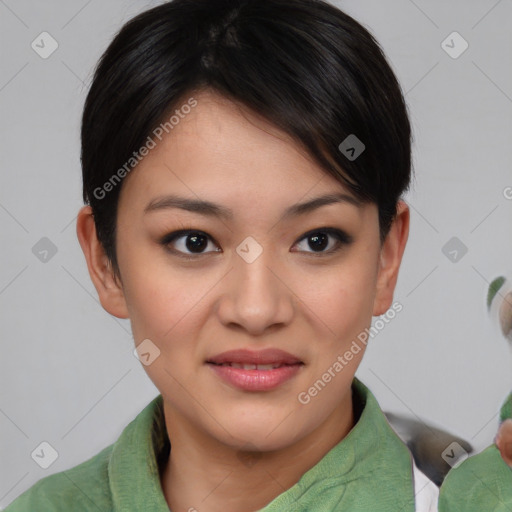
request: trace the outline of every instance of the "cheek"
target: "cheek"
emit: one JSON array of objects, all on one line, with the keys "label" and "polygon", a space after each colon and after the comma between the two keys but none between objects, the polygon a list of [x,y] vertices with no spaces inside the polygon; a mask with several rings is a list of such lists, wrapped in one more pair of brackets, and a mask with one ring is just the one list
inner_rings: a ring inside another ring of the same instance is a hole
[{"label": "cheek", "polygon": [[165,337],[193,306],[198,290],[194,283],[189,281],[184,274],[171,267],[166,260],[165,252],[150,242],[141,234],[127,230],[118,236],[118,257],[123,286],[123,291],[129,314],[136,344],[146,338],[160,340]]},{"label": "cheek", "polygon": [[179,384],[186,381],[186,372],[199,363],[195,341],[198,336],[202,320],[199,316],[201,312],[201,299],[208,289],[204,282],[186,279],[175,272],[171,276],[162,271],[153,272],[149,267],[144,272],[130,274],[125,291],[135,346],[148,339],[155,345],[149,345],[154,354],[159,354],[150,364],[144,365],[144,369],[158,389],[167,390],[175,394],[181,393],[182,389]]},{"label": "cheek", "polygon": [[201,300],[205,295],[208,289],[204,282],[176,272],[166,274],[155,267],[153,272],[149,267],[144,273],[134,273],[127,280],[125,295],[130,315],[135,340],[147,338],[158,340],[165,345],[172,338],[183,339],[194,323],[194,318],[200,308]]},{"label": "cheek", "polygon": [[347,341],[348,337],[356,335],[371,322],[376,286],[376,258],[368,252],[362,254],[358,252],[338,265],[320,271],[316,269],[310,273],[306,272],[301,275],[297,296],[314,314],[312,318],[316,318],[315,322],[322,324],[327,333],[332,335],[327,337],[339,344],[341,339]]}]

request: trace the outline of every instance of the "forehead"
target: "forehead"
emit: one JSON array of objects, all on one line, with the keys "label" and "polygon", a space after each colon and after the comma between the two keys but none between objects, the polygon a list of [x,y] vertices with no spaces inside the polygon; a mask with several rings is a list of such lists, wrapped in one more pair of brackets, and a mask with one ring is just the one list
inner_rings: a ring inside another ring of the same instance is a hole
[{"label": "forehead", "polygon": [[291,137],[248,109],[208,90],[191,95],[196,103],[194,107],[183,110],[163,132],[160,140],[153,136],[155,145],[125,180],[121,195],[121,202],[129,196],[131,206],[145,207],[150,199],[167,192],[191,197],[212,198],[219,202],[247,208],[251,202],[295,203],[305,196],[337,192],[352,195],[346,187],[320,167]]}]

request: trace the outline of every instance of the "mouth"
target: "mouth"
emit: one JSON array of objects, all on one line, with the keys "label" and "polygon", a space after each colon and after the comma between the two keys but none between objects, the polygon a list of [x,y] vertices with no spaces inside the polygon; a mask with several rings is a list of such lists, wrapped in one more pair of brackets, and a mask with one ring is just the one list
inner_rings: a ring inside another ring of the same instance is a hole
[{"label": "mouth", "polygon": [[[290,353],[277,349],[269,349],[271,348],[258,351],[251,351],[243,349],[227,351],[210,358],[205,362],[217,365],[230,365],[236,367],[241,367],[236,365],[248,366],[243,369],[272,369],[280,366],[287,365],[304,364],[301,360]],[[255,367],[262,367],[260,368],[252,368]]]},{"label": "mouth", "polygon": [[[293,365],[281,363],[271,364],[254,364],[246,363],[248,364],[238,363],[224,363],[220,364],[208,361],[207,363],[212,364],[218,366],[237,368],[245,370],[256,370],[267,371],[271,370],[285,366],[291,366]],[[301,362],[296,364],[302,364]]]},{"label": "mouth", "polygon": [[276,349],[267,349],[255,352],[243,350],[228,351],[208,359],[205,363],[210,366],[217,376],[235,388],[247,391],[267,391],[275,388],[297,375],[305,363],[289,353]]}]

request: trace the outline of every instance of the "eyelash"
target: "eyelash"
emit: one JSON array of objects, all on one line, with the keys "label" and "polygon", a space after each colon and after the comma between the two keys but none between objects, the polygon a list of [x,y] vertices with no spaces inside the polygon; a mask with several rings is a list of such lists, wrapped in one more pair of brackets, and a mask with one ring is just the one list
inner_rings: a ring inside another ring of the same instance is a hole
[{"label": "eyelash", "polygon": [[[353,240],[353,237],[342,231],[336,228],[328,227],[323,227],[309,231],[300,237],[294,244],[294,246],[303,240],[307,239],[315,235],[322,234],[326,234],[333,237],[337,240],[335,247],[325,251],[316,252],[312,251],[295,251],[298,252],[305,252],[315,257],[320,257],[332,254],[351,244]],[[170,244],[178,239],[192,234],[203,236],[218,245],[212,237],[203,231],[191,229],[183,229],[165,235],[159,242],[168,251],[187,260],[192,260],[209,253],[222,251],[212,251],[200,253],[190,253],[188,254],[170,247]]]}]

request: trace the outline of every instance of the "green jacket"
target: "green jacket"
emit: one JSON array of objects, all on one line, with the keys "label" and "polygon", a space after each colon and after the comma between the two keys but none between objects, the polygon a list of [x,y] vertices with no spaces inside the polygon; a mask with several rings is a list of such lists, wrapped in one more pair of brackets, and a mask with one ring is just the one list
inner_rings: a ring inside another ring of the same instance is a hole
[{"label": "green jacket", "polygon": [[[512,469],[504,462],[496,445],[492,444],[482,452],[469,458],[449,471],[440,489],[439,504],[439,512],[512,512]],[[502,407],[500,416],[501,420],[512,417],[512,393],[507,399]]]},{"label": "green jacket", "polygon": [[[414,512],[415,505],[412,458],[407,448],[391,428],[373,395],[358,379],[354,379],[352,388],[357,422],[347,436],[327,453],[315,466],[306,472],[294,486],[284,492],[263,508],[261,512],[293,511],[314,512],[340,511],[361,512]],[[86,461],[70,469],[45,477],[11,503],[4,512],[63,512],[134,511],[169,512],[160,484],[159,469],[167,457],[170,446],[164,421],[162,396],[158,394],[124,430],[117,441]]]}]

